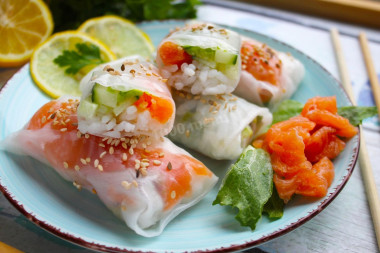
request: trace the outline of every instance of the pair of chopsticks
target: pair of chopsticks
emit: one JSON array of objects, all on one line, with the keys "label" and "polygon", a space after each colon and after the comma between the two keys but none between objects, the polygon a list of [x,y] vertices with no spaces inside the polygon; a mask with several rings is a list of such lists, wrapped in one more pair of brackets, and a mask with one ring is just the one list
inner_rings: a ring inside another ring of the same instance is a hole
[{"label": "pair of chopsticks", "polygon": [[[366,146],[363,132],[360,125],[360,139],[359,162],[369,205],[375,231],[378,247],[380,250],[380,202],[368,154]],[[360,33],[359,38],[363,54],[371,84],[373,93],[376,103],[379,119],[380,117],[380,87],[374,66],[371,57],[367,39],[365,33]],[[350,99],[354,105],[356,105],[346,64],[344,59],[343,52],[340,42],[338,30],[334,28],[331,31],[331,35],[335,51],[342,83]]]}]

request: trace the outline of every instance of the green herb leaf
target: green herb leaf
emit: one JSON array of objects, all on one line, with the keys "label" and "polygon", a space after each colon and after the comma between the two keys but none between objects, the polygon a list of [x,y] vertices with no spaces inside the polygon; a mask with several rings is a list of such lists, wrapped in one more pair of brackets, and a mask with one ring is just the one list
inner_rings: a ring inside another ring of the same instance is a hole
[{"label": "green herb leaf", "polygon": [[223,180],[222,185],[213,204],[227,205],[238,208],[239,212],[235,218],[239,221],[242,226],[248,226],[253,230],[254,230],[258,221],[261,217],[264,206],[272,194],[273,182],[273,172],[269,155],[268,153],[261,149],[256,149],[251,146],[248,146],[241,155],[235,164],[232,165]]},{"label": "green herb leaf", "polygon": [[280,198],[276,189],[276,187],[273,187],[273,193],[271,197],[269,198],[268,202],[264,205],[263,212],[266,212],[269,216],[269,218],[274,219],[278,219],[282,217],[283,216],[284,206],[284,201]]},{"label": "green herb leaf", "polygon": [[342,107],[338,108],[338,114],[348,119],[352,125],[357,126],[361,124],[364,119],[378,115],[377,114],[377,108],[376,106],[370,107],[346,106],[348,107]]},{"label": "green herb leaf", "polygon": [[64,73],[74,75],[80,71],[84,67],[91,65],[98,65],[105,62],[101,59],[100,52],[100,48],[95,45],[88,43],[78,43],[74,46],[76,46],[77,51],[73,50],[64,50],[61,55],[60,55],[54,59],[54,63],[62,67],[67,67]]},{"label": "green herb leaf", "polygon": [[302,110],[304,105],[300,102],[292,100],[284,100],[277,108],[273,113],[273,120],[272,124],[290,119],[292,117],[296,116],[300,114]]},{"label": "green herb leaf", "polygon": [[[338,114],[348,119],[352,125],[357,126],[361,124],[364,119],[378,115],[377,114],[377,107],[346,106],[347,107],[342,107],[338,108]],[[278,122],[287,120],[291,118],[300,114],[302,110],[304,105],[298,101],[290,100],[284,100],[277,108],[273,113],[273,120],[272,125]]]}]

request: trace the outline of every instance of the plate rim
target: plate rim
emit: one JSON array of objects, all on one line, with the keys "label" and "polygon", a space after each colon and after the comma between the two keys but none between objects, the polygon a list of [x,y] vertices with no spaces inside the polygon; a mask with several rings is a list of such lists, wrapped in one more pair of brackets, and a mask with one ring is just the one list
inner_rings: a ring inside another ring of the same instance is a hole
[{"label": "plate rim", "polygon": [[[281,228],[259,238],[251,240],[241,244],[232,244],[227,247],[222,246],[212,249],[189,251],[187,252],[205,252],[209,253],[226,252],[233,252],[252,248],[281,236],[301,226],[324,210],[339,194],[343,189],[351,176],[354,170],[358,158],[360,146],[360,127],[358,134],[351,139],[355,141],[353,152],[349,160],[348,168],[345,168],[346,172],[340,183],[335,187],[331,193],[310,212],[306,216],[302,217],[291,223]],[[8,201],[22,214],[29,220],[39,227],[52,234],[58,237],[76,245],[97,251],[106,252],[137,253],[149,253],[154,252],[149,250],[135,250],[104,245],[94,242],[89,242],[82,238],[68,232],[64,232],[60,229],[38,218],[35,214],[27,211],[22,203],[19,203],[3,183],[0,176],[0,190]],[[340,81],[336,78],[323,66],[311,57],[300,50],[282,41],[272,37],[249,29],[212,22],[214,24],[231,29],[236,29],[248,33],[252,33],[273,41],[286,47],[290,48],[309,60],[319,67],[323,72],[338,84],[339,90],[344,94],[347,101],[352,105],[352,103],[347,94]],[[16,77],[29,69],[30,63],[26,63],[8,80],[0,90],[0,100],[4,95],[5,91]],[[137,22],[136,26],[154,24],[175,24],[179,22],[185,22],[189,19],[169,19],[167,20],[158,20]],[[204,20],[196,19],[200,21],[212,23]],[[171,252],[170,250],[165,252]]]}]

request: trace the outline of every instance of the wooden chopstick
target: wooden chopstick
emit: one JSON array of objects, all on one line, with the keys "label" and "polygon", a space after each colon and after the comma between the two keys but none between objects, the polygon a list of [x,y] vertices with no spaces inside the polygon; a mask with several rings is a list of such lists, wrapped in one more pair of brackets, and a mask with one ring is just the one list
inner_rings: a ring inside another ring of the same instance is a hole
[{"label": "wooden chopstick", "polygon": [[[359,126],[360,130],[360,139],[359,162],[359,166],[360,166],[365,188],[373,222],[374,228],[379,250],[380,248],[380,202],[379,197],[374,179],[373,171],[371,166],[363,132],[361,126]],[[356,104],[351,85],[347,67],[344,60],[343,51],[340,43],[339,34],[336,28],[331,30],[331,35],[334,47],[342,81],[344,87],[349,97],[355,106]]]},{"label": "wooden chopstick", "polygon": [[379,120],[380,118],[380,88],[378,79],[372,59],[369,48],[367,39],[365,33],[361,32],[359,35],[359,38],[364,58],[367,68],[368,75],[371,83],[372,91],[374,97],[378,112]]}]

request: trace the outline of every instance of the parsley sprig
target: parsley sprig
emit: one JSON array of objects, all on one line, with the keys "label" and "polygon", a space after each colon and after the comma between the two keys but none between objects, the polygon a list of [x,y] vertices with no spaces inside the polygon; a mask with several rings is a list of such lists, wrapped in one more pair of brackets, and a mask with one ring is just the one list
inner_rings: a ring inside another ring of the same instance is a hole
[{"label": "parsley sprig", "polygon": [[95,66],[105,62],[101,58],[100,51],[99,47],[90,43],[77,43],[75,46],[77,50],[64,50],[61,55],[60,55],[54,59],[54,63],[62,67],[67,67],[64,73],[74,75],[77,73],[83,68],[89,65],[93,65]]}]

